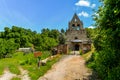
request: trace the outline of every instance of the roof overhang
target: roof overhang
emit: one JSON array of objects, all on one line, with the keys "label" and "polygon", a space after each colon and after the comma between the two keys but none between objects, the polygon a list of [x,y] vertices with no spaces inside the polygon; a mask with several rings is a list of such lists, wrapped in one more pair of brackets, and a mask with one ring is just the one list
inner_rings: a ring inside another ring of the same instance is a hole
[{"label": "roof overhang", "polygon": [[78,43],[83,41],[81,40],[71,40],[71,42],[78,42]]}]

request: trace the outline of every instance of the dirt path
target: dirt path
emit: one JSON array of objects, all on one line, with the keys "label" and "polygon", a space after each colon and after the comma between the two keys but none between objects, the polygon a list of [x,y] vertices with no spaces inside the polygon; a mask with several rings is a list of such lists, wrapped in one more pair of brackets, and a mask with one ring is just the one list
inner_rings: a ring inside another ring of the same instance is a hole
[{"label": "dirt path", "polygon": [[[39,78],[38,80],[83,80],[83,78],[90,74],[90,70],[85,67],[85,61],[81,56],[77,55],[69,55],[65,56],[58,62],[54,65],[53,65],[52,69],[48,71],[45,75]],[[86,78],[85,80],[87,80]]]},{"label": "dirt path", "polygon": [[22,79],[20,80],[31,80],[28,74],[28,71],[23,69],[24,68],[19,67],[19,69],[21,73],[22,74],[18,76]]},{"label": "dirt path", "polygon": [[19,67],[19,69],[21,73],[22,74],[18,75],[12,73],[7,69],[5,69],[4,74],[0,76],[0,80],[10,80],[14,77],[22,78],[20,79],[23,80],[31,80],[29,76],[28,75],[28,71],[23,69],[24,68]]},{"label": "dirt path", "polygon": [[4,74],[0,76],[0,80],[10,80],[17,75],[12,73],[7,69],[5,69],[4,72]]}]

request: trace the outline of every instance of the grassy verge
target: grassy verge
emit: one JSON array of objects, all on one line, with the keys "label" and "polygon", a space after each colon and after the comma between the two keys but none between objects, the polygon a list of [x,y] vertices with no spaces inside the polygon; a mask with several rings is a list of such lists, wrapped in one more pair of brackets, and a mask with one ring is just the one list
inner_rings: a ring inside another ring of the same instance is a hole
[{"label": "grassy verge", "polygon": [[[0,64],[0,75],[2,75],[4,70],[4,66],[1,66]],[[1,60],[0,62],[1,64]]]},{"label": "grassy verge", "polygon": [[2,75],[5,68],[8,68],[10,71],[11,72],[15,74],[20,74],[20,72],[18,68],[17,69],[18,64],[16,60],[12,58],[4,58],[6,59],[1,59],[0,62],[0,75]]},{"label": "grassy verge", "polygon": [[10,72],[18,75],[20,74],[20,70],[19,70],[17,65],[11,64],[10,63],[9,68]]},{"label": "grassy verge", "polygon": [[94,65],[96,64],[93,62],[95,54],[96,54],[95,51],[95,49],[93,45],[92,46],[91,51],[87,52],[87,53],[82,55],[82,56],[86,61],[86,65],[89,69],[90,68],[94,69],[96,67]]},{"label": "grassy verge", "polygon": [[[37,60],[38,59],[34,58],[34,55],[32,53],[25,55],[21,52],[18,52],[14,54],[12,58],[6,58],[0,59],[0,75],[2,75],[5,68],[8,68],[10,71],[11,72],[15,74],[19,74],[18,75],[20,74],[20,70],[17,68],[20,66],[24,66],[25,65],[29,67],[30,65],[34,65],[34,67]],[[40,58],[44,59],[48,57],[49,55],[50,57],[50,53],[47,51],[48,52],[43,52],[42,57]]]},{"label": "grassy verge", "polygon": [[21,78],[15,77],[10,80],[21,80]]},{"label": "grassy verge", "polygon": [[[61,55],[58,55],[47,62],[45,66],[40,66],[40,70],[38,67],[37,64],[38,60],[37,62],[37,58],[34,57],[34,54],[31,53],[29,54],[24,55],[22,52],[18,52],[14,54],[12,58],[8,58],[0,59],[0,75],[2,75],[5,68],[8,68],[10,71],[11,72],[18,75],[20,74],[19,66],[20,66],[26,70],[28,70],[29,74],[29,75],[31,78],[31,80],[36,80],[41,76],[42,76],[50,69],[52,65],[58,61],[60,59]],[[50,56],[50,54],[47,50],[47,52],[43,52],[42,57],[41,55],[41,59],[44,59]],[[20,79],[16,77],[11,80],[20,80]]]},{"label": "grassy verge", "polygon": [[90,59],[91,56],[95,50],[94,45],[93,47],[93,43],[92,46],[91,51],[88,52],[82,55],[82,56],[86,61]]},{"label": "grassy verge", "polygon": [[36,80],[41,76],[42,76],[50,69],[52,65],[58,61],[60,59],[61,55],[57,55],[56,57],[48,61],[45,66],[40,66],[40,68],[37,67],[37,62],[36,64],[27,66],[28,65],[23,66],[24,68],[25,69],[29,71],[29,76],[30,76],[32,80]]}]

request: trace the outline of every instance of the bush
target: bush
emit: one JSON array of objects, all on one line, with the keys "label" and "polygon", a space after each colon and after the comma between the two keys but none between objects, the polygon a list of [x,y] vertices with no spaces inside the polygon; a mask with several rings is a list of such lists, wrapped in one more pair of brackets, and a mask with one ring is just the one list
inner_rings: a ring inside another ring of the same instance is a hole
[{"label": "bush", "polygon": [[120,65],[116,67],[109,71],[108,76],[105,80],[120,80]]},{"label": "bush", "polygon": [[98,53],[94,52],[94,54],[93,52],[91,56],[86,62],[87,66],[90,68],[94,69],[95,71],[96,66],[95,57],[96,57]]},{"label": "bush", "polygon": [[82,55],[83,54],[81,48],[79,51],[80,55]]}]

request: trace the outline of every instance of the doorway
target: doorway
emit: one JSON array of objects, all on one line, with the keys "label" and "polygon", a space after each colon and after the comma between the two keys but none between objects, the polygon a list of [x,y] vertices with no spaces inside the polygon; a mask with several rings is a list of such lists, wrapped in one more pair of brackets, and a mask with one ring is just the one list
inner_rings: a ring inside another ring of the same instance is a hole
[{"label": "doorway", "polygon": [[75,46],[75,51],[79,51],[79,47],[80,47],[77,43]]}]

